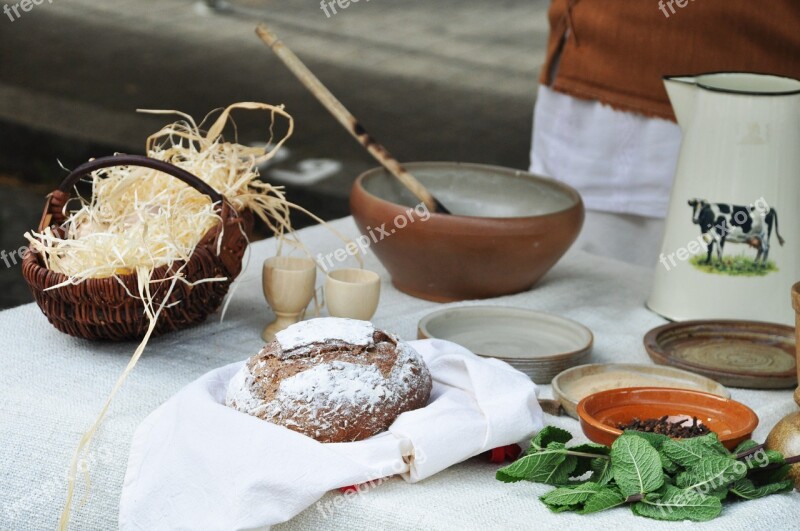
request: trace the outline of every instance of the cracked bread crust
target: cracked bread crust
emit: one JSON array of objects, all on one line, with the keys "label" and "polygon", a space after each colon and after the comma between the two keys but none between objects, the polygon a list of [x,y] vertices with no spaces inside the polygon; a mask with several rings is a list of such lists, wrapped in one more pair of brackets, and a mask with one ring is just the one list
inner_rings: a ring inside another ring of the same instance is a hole
[{"label": "cracked bread crust", "polygon": [[[346,327],[358,322],[365,337],[356,343],[335,339],[309,343],[295,342],[290,349],[284,350],[279,338],[249,360],[230,383],[226,402],[228,406],[303,434],[325,443],[346,442],[362,440],[387,430],[400,414],[426,406],[430,397],[432,382],[430,373],[419,354],[392,334],[372,328],[367,322],[322,319],[305,322],[304,326],[315,326],[313,321],[327,321],[324,326],[339,325]],[[352,334],[341,334],[352,340]]]}]

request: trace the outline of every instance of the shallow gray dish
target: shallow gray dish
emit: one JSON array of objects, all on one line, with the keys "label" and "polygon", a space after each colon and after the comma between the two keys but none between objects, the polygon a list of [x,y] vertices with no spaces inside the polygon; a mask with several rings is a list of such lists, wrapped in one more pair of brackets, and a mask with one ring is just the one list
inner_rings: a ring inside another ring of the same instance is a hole
[{"label": "shallow gray dish", "polygon": [[577,406],[581,399],[592,394],[606,390],[631,387],[656,387],[697,390],[717,395],[726,398],[730,398],[730,392],[721,384],[707,377],[676,368],[656,365],[624,364],[590,364],[567,369],[552,380],[553,395],[569,416],[578,419]]},{"label": "shallow gray dish", "polygon": [[465,306],[440,310],[426,316],[419,323],[417,336],[421,339],[435,338],[452,341],[465,347],[478,355],[502,360],[529,376],[536,384],[549,384],[554,376],[566,369],[585,362],[593,347],[593,336],[591,330],[576,322],[559,316],[524,309],[494,306]]}]

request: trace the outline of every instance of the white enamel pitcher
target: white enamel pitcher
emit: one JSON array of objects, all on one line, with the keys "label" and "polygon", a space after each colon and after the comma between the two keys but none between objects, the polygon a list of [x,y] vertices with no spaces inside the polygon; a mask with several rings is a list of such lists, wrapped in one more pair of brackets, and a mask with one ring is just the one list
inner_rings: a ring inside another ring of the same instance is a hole
[{"label": "white enamel pitcher", "polygon": [[745,73],[715,73],[696,76],[667,77],[664,81],[678,121],[683,133],[683,142],[672,192],[665,233],[648,308],[672,320],[705,319],[742,319],[794,324],[794,313],[790,300],[791,286],[800,279],[800,186],[800,81],[783,77]]}]

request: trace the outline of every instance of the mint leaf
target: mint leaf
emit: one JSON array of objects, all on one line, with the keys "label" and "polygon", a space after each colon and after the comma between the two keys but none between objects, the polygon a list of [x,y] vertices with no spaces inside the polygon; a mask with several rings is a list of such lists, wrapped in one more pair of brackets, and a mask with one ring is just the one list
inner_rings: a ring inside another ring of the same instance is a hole
[{"label": "mint leaf", "polygon": [[509,465],[500,469],[496,473],[496,479],[506,483],[522,481],[522,480],[537,481],[534,478],[546,475],[554,470],[564,463],[567,457],[563,450],[553,449],[544,449],[542,451],[524,456]]},{"label": "mint leaf", "polygon": [[745,440],[737,446],[733,452],[736,455],[744,453],[760,446],[760,444],[753,440]]},{"label": "mint leaf", "polygon": [[645,440],[658,451],[663,469],[670,473],[674,473],[678,471],[678,466],[668,457],[661,451],[664,443],[671,440],[669,436],[648,432],[641,432],[633,430],[627,430],[623,433],[630,435],[637,436]]},{"label": "mint leaf", "polygon": [[623,434],[613,443],[611,451],[611,462],[612,475],[618,486],[623,496],[628,497],[636,494],[649,493],[657,490],[663,485],[664,481],[659,454],[648,442],[637,436]]},{"label": "mint leaf", "polygon": [[782,464],[786,461],[785,457],[781,452],[774,450],[769,449],[765,449],[765,452],[768,458],[770,464]]},{"label": "mint leaf", "polygon": [[564,506],[560,506],[546,505],[553,513],[572,512],[576,512],[580,510],[580,505]]},{"label": "mint leaf", "polygon": [[660,434],[648,432],[644,432],[633,430],[626,430],[623,434],[636,436],[644,439],[652,446],[657,450],[660,450],[665,442],[671,440],[668,436]]},{"label": "mint leaf", "polygon": [[749,473],[748,478],[757,486],[761,486],[786,480],[791,469],[791,465],[787,464],[783,454],[774,450],[761,449],[739,460],[749,468]]},{"label": "mint leaf", "polygon": [[589,514],[604,511],[624,504],[626,500],[617,487],[603,487],[587,499],[580,514]]},{"label": "mint leaf", "polygon": [[530,448],[529,448],[528,453],[533,453],[548,448],[550,443],[555,442],[565,444],[573,438],[572,434],[567,431],[557,427],[551,426],[547,426],[540,431],[533,440]]},{"label": "mint leaf", "polygon": [[757,488],[750,479],[740,479],[731,486],[730,491],[739,498],[747,500],[751,500],[760,498],[777,493],[788,492],[792,490],[794,483],[790,480],[786,480],[775,483],[771,483]]},{"label": "mint leaf", "polygon": [[727,494],[728,485],[745,477],[749,468],[743,463],[734,459],[730,456],[726,457],[718,456],[709,456],[676,477],[676,486],[682,489],[692,489],[703,494],[709,494],[724,499]]},{"label": "mint leaf", "polygon": [[603,445],[592,443],[588,443],[568,448],[569,451],[574,452],[578,452],[592,454],[600,456],[601,455],[606,456],[610,454],[611,450],[609,447]]},{"label": "mint leaf", "polygon": [[665,441],[661,450],[666,457],[676,464],[686,468],[690,468],[696,465],[706,458],[710,457],[729,456],[729,452],[722,446],[715,434],[710,434],[705,436],[681,440],[673,440]]},{"label": "mint leaf", "polygon": [[718,517],[722,510],[721,501],[717,498],[703,495],[694,490],[683,490],[673,487],[668,487],[663,494],[648,494],[641,502],[635,503],[632,507],[634,514],[659,520],[674,521],[690,520],[700,522],[708,521]]},{"label": "mint leaf", "polygon": [[663,469],[670,474],[674,474],[678,471],[680,467],[673,461],[662,452],[659,452],[659,455],[662,466]]},{"label": "mint leaf", "polygon": [[572,506],[582,504],[601,489],[600,485],[589,482],[587,483],[571,487],[564,487],[558,488],[540,497],[540,500],[549,506]]},{"label": "mint leaf", "polygon": [[[602,456],[608,456],[611,449],[603,445],[588,443],[569,448],[568,449],[569,452]],[[591,464],[595,460],[590,457],[582,456],[578,456],[578,460],[576,468],[572,473],[572,477],[579,477],[592,470]],[[607,459],[602,459],[605,461],[610,461]]]},{"label": "mint leaf", "polygon": [[576,467],[577,463],[577,458],[573,456],[567,456],[563,462],[550,472],[546,474],[544,472],[535,476],[531,481],[553,485],[563,485],[569,483],[569,479]]},{"label": "mint leaf", "polygon": [[764,449],[764,450],[755,452],[755,453],[741,460],[751,470],[756,470],[764,468],[770,465],[777,464],[782,465],[785,461],[783,454],[777,451]]},{"label": "mint leaf", "polygon": [[751,472],[748,477],[753,483],[760,486],[783,481],[786,480],[791,471],[792,465],[786,464],[774,469],[770,469],[762,470],[757,468],[755,472]]},{"label": "mint leaf", "polygon": [[590,478],[590,481],[594,482],[600,485],[607,485],[613,478],[612,474],[611,461],[610,459],[597,458],[590,461],[590,468],[593,473]]},{"label": "mint leaf", "polygon": [[724,456],[728,456],[732,455],[730,451],[721,443],[716,433],[711,433],[700,437],[694,438],[701,440],[699,441],[706,445],[710,448],[714,450],[719,454]]},{"label": "mint leaf", "polygon": [[496,479],[508,483],[524,480],[555,485],[562,485],[568,483],[570,475],[574,472],[578,461],[576,457],[569,455],[564,444],[559,442],[550,442],[547,448],[524,456],[513,463],[497,471]]}]

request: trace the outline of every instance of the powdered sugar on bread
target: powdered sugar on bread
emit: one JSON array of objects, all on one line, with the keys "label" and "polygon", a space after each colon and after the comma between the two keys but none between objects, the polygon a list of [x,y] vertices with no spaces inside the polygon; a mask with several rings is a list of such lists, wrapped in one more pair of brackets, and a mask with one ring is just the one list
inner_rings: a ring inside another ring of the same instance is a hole
[{"label": "powdered sugar on bread", "polygon": [[262,410],[265,404],[251,393],[251,388],[254,382],[254,378],[247,363],[235,374],[230,382],[227,390],[226,401],[226,405],[236,404],[236,408],[240,411],[254,416],[258,416],[260,407]]},{"label": "powdered sugar on bread", "polygon": [[[304,323],[302,337],[297,337],[301,332],[296,327],[251,358],[230,383],[226,403],[238,410],[297,431],[324,442],[341,442],[362,439],[386,430],[400,413],[425,406],[430,395],[431,385],[430,373],[418,353],[391,334],[375,329],[369,323],[338,319],[318,319]],[[347,329],[342,333],[335,333],[336,325],[344,324]]]},{"label": "powdered sugar on bread", "polygon": [[297,349],[308,346],[329,341],[343,342],[351,345],[368,346],[373,342],[374,326],[368,322],[350,319],[329,317],[300,322],[276,334],[276,339],[287,356],[295,355]]}]

